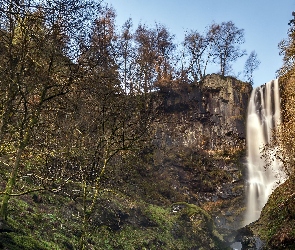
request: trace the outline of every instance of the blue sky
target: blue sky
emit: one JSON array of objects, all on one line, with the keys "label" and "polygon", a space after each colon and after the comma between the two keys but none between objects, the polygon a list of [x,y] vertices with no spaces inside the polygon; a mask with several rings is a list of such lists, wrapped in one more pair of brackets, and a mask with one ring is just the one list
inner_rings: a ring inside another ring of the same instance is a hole
[{"label": "blue sky", "polygon": [[[275,78],[275,73],[282,64],[282,59],[279,55],[278,44],[283,38],[287,38],[288,23],[292,16],[292,11],[295,11],[295,2],[292,0],[181,0],[104,0],[104,2],[112,6],[116,11],[117,15],[116,22],[119,27],[129,18],[132,18],[135,29],[139,23],[145,24],[151,27],[157,22],[166,26],[172,34],[176,36],[175,42],[181,43],[184,37],[185,31],[196,30],[202,33],[213,21],[217,23],[233,21],[238,28],[244,29],[245,35],[245,43],[240,47],[247,50],[248,54],[253,50],[255,50],[261,63],[258,70],[254,72],[254,86],[263,84]],[[246,55],[235,63],[233,68],[236,75],[243,70],[244,64],[247,57]]]}]

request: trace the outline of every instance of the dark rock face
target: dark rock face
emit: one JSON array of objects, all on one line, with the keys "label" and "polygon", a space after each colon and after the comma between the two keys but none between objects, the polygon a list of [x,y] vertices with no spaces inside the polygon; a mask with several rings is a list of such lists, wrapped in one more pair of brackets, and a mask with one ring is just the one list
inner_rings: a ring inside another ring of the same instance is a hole
[{"label": "dark rock face", "polygon": [[186,86],[178,89],[163,93],[162,117],[158,121],[156,135],[156,143],[160,146],[165,146],[184,145],[189,147],[198,146],[208,150],[220,150],[229,147],[239,147],[245,142],[245,121],[248,101],[253,87],[250,84],[242,82],[231,77],[223,77],[219,75],[213,74],[207,76],[199,86]]},{"label": "dark rock face", "polygon": [[[175,192],[185,193],[189,202],[193,204],[199,204],[208,209],[218,230],[229,243],[234,241],[235,230],[241,227],[243,216],[243,208],[245,200],[244,193],[244,181],[243,177],[244,167],[247,107],[252,89],[251,85],[230,77],[223,77],[218,74],[207,75],[200,85],[188,85],[162,93],[162,104],[159,117],[155,125],[156,130],[154,144],[157,149],[154,156],[154,163],[159,169],[154,177],[155,181],[160,176],[165,176],[165,183],[169,183]],[[178,195],[165,196],[168,200],[178,201]]]},{"label": "dark rock face", "polygon": [[258,250],[263,249],[264,244],[259,237],[255,236],[249,226],[245,226],[237,231],[235,238],[235,239],[237,242],[241,242],[242,248],[240,249],[245,250]]}]

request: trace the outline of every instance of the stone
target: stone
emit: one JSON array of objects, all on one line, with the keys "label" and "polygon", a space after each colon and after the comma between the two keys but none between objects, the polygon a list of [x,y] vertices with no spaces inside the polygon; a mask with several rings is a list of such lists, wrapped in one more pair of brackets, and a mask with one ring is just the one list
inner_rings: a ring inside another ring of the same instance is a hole
[{"label": "stone", "polygon": [[185,88],[181,89],[172,90],[168,93],[162,93],[163,103],[161,107],[162,116],[156,122],[156,136],[154,143],[159,146],[172,147],[176,145],[182,145],[190,147],[195,146],[201,146],[207,150],[220,150],[227,147],[235,148],[245,144],[245,127],[246,123],[245,119],[246,115],[248,101],[253,87],[248,83],[243,82],[231,77],[223,77],[216,74],[212,74],[205,77],[202,83],[198,85],[191,85]]}]

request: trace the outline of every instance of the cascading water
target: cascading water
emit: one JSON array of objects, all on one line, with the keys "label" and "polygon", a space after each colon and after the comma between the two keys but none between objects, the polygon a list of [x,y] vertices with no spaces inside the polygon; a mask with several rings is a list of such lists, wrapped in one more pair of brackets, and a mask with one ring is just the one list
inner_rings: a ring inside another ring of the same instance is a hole
[{"label": "cascading water", "polygon": [[248,168],[247,202],[247,207],[245,219],[245,225],[246,225],[258,219],[261,211],[263,207],[266,203],[269,196],[277,184],[277,175],[280,171],[280,167],[281,163],[277,160],[274,160],[271,167],[265,169],[265,159],[261,156],[261,151],[264,146],[271,141],[273,131],[280,122],[280,101],[278,80],[274,80],[256,88],[252,92],[248,106],[247,129],[247,136]]}]

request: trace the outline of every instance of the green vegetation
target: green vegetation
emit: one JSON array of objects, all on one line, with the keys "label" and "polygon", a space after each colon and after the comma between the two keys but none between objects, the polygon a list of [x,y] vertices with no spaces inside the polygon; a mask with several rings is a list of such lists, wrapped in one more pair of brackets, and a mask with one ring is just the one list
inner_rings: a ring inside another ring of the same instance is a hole
[{"label": "green vegetation", "polygon": [[294,179],[290,178],[283,184],[276,189],[269,199],[261,214],[261,216],[257,223],[254,224],[251,228],[253,232],[260,236],[266,245],[266,249],[295,249],[295,197],[294,192],[295,184]]},{"label": "green vegetation", "polygon": [[[88,249],[174,249],[184,249],[196,247],[203,249],[226,249],[221,237],[217,232],[214,226],[211,216],[199,207],[194,205],[183,202],[173,204],[169,207],[164,207],[148,204],[144,202],[132,201],[126,197],[116,195],[112,196],[106,195],[105,198],[100,198],[100,204],[109,205],[109,211],[100,212],[93,215],[91,225],[91,234],[88,236],[86,245]],[[12,250],[19,249],[75,249],[75,245],[78,244],[80,235],[82,233],[77,211],[80,209],[68,199],[58,196],[52,197],[50,194],[42,193],[42,203],[34,203],[32,196],[24,196],[23,200],[15,199],[11,200],[14,209],[10,211],[11,215],[8,221],[9,227],[9,232],[0,233],[1,248],[7,248]]]},{"label": "green vegetation", "polygon": [[[187,55],[186,62],[179,66],[173,36],[164,25],[157,24],[152,28],[140,24],[133,32],[130,18],[119,31],[115,24],[115,11],[91,0],[82,1],[68,0],[24,1],[4,1],[0,9],[0,224],[0,248],[7,249],[167,249],[226,249],[224,235],[218,232],[212,215],[227,216],[226,222],[232,222],[244,209],[230,209],[230,215],[222,214],[226,208],[236,202],[242,207],[242,167],[240,161],[244,153],[237,138],[233,138],[234,150],[231,145],[217,151],[209,150],[210,137],[203,135],[202,145],[191,148],[180,145],[163,148],[154,141],[160,125],[157,121],[162,119],[168,123],[172,116],[164,118],[164,95],[195,88],[198,95],[206,73],[207,61],[217,63],[220,67],[220,73],[224,79],[231,73],[231,64],[246,53],[239,48],[244,41],[244,32],[231,22],[214,23],[208,29],[204,38],[196,31],[187,34],[183,45]],[[279,247],[278,240],[271,241],[266,238],[276,239],[278,230],[285,232],[285,228],[279,229],[278,224],[293,214],[291,197],[279,201],[285,209],[273,226],[269,228],[265,239]],[[253,53],[249,60],[248,73],[249,80],[257,63],[257,55]],[[285,245],[293,231],[284,238]],[[178,108],[185,111],[186,104]],[[181,133],[185,131],[184,127],[176,132]],[[271,208],[268,213],[275,214]]]},{"label": "green vegetation", "polygon": [[[206,155],[186,149],[180,154],[163,159],[167,163],[161,168],[155,166],[148,160],[153,158],[153,150],[146,150],[141,159],[131,156],[132,161],[125,161],[126,165],[120,166],[110,166],[111,175],[106,173],[104,183],[110,182],[107,190],[100,192],[94,210],[89,216],[85,245],[86,249],[184,249],[196,247],[203,249],[227,249],[222,234],[217,229],[210,214],[218,214],[218,209],[228,209],[226,204],[215,210],[205,203],[201,207],[187,201],[195,202],[192,194],[183,193],[191,190],[195,186],[175,181],[175,177],[184,171],[198,177],[200,170],[205,166],[210,167],[206,163]],[[79,244],[81,235],[85,233],[81,224],[83,220],[83,197],[70,197],[63,193],[54,193],[43,191],[16,197],[10,199],[9,214],[7,224],[8,232],[0,233],[0,237],[3,248],[16,249],[27,246],[32,249],[75,249]],[[207,189],[207,183],[198,180],[200,190]],[[170,167],[179,164],[184,162],[178,173]],[[221,178],[216,184],[220,185],[225,181]],[[215,159],[221,160],[223,156],[219,155]],[[113,180],[122,181],[119,185]],[[217,169],[212,162],[210,166]],[[197,157],[204,161],[196,161]],[[170,187],[177,185],[176,189]],[[130,162],[135,166],[129,166]],[[210,161],[215,161],[211,157]]]}]

